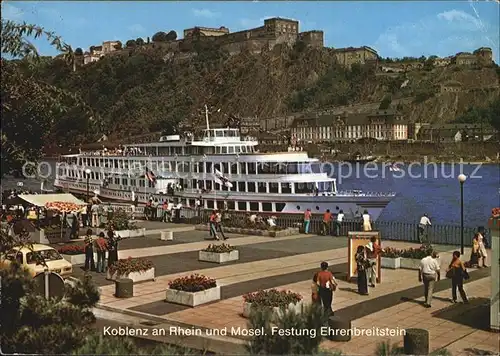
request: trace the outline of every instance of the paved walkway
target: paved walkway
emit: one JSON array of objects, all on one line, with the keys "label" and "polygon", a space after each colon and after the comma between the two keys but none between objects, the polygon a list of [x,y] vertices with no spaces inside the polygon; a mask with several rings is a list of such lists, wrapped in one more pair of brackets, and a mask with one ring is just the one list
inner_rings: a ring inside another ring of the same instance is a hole
[{"label": "paved walkway", "polygon": [[[114,285],[101,286],[101,300],[98,306],[110,312],[115,311],[128,314],[128,318],[140,318],[150,320],[151,325],[177,325],[213,329],[228,327],[247,327],[247,320],[241,316],[243,302],[242,295],[260,289],[276,288],[291,290],[301,294],[306,301],[310,301],[310,285],[313,272],[318,269],[319,263],[324,260],[329,261],[341,284],[335,295],[334,308],[337,314],[353,320],[353,326],[360,328],[378,327],[401,328],[412,326],[421,326],[429,330],[431,335],[431,346],[433,350],[443,347],[465,354],[467,347],[498,352],[498,343],[493,346],[494,335],[486,331],[477,331],[478,325],[469,320],[484,318],[484,304],[489,294],[489,269],[471,271],[471,280],[465,287],[474,298],[469,305],[450,305],[450,280],[442,280],[436,287],[436,299],[431,309],[424,309],[420,304],[424,290],[418,282],[416,271],[383,269],[382,283],[370,291],[370,296],[361,296],[356,293],[356,286],[341,279],[347,270],[346,239],[300,235],[277,239],[251,236],[231,238],[228,242],[232,245],[240,247],[242,257],[247,254],[261,255],[258,260],[244,261],[230,265],[219,265],[185,270],[159,276],[156,281],[136,284],[133,298],[122,300],[114,298]],[[189,273],[200,273],[216,279],[221,288],[222,300],[193,308],[165,303],[165,291],[170,280]],[[195,253],[207,245],[206,240],[181,244],[142,248],[130,251],[134,257],[147,256],[153,253],[158,259],[172,256],[174,264],[189,264],[188,259],[196,259]],[[322,347],[329,349],[339,349],[349,354],[373,355],[377,343],[386,340],[401,345],[403,336],[384,338],[355,337],[348,343],[323,342]],[[210,348],[220,352],[231,344],[234,350],[241,349],[246,341],[227,337],[219,338]],[[456,247],[439,245],[442,269],[446,268]],[[414,244],[385,240],[384,245],[397,248],[418,247]],[[272,250],[286,255],[268,258]],[[181,259],[180,254],[186,254],[187,261],[181,263]],[[189,253],[194,254],[187,259]],[[410,298],[406,302],[403,297]]]}]

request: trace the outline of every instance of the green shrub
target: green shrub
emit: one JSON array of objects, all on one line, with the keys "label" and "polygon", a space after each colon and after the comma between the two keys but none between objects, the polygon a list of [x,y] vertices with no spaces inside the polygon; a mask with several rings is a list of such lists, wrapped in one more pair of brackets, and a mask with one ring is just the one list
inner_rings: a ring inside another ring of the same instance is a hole
[{"label": "green shrub", "polygon": [[[321,334],[321,328],[325,326],[327,321],[327,317],[321,307],[316,304],[312,304],[303,308],[300,314],[293,310],[286,311],[278,316],[273,318],[272,313],[269,309],[256,309],[251,312],[248,325],[249,329],[255,330],[263,328],[265,334],[251,337],[247,346],[247,351],[253,355],[257,354],[276,355],[303,355],[320,354],[325,355],[330,353],[319,350],[319,346],[323,338]],[[313,332],[307,334],[294,336],[281,335],[275,330],[293,330],[299,331],[310,330]],[[274,321],[271,323],[272,317]]]},{"label": "green shrub", "polygon": [[291,304],[295,304],[299,302],[303,299],[301,295],[290,291],[279,291],[275,289],[271,289],[269,290],[264,290],[244,295],[243,298],[246,303],[250,303],[254,306],[275,307],[287,307]]}]

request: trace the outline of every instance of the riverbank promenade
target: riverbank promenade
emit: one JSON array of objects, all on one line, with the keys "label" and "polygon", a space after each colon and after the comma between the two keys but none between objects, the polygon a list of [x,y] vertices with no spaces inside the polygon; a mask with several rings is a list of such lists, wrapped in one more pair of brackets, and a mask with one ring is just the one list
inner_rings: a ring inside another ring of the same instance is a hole
[{"label": "riverbank promenade", "polygon": [[[349,354],[372,355],[380,342],[403,345],[402,328],[421,328],[429,330],[431,351],[445,348],[454,355],[498,354],[498,333],[489,332],[490,268],[470,269],[470,279],[464,285],[470,299],[470,304],[451,303],[451,281],[444,278],[446,268],[457,246],[436,245],[440,258],[443,280],[436,283],[432,308],[423,308],[423,286],[418,282],[417,271],[404,269],[382,269],[382,281],[365,296],[357,295],[356,284],[346,282],[347,262],[347,237],[304,235],[305,234],[278,238],[230,234],[227,242],[239,250],[240,260],[221,265],[198,261],[198,252],[213,242],[208,240],[207,232],[195,231],[193,226],[177,225],[173,241],[161,241],[159,233],[121,241],[119,258],[144,257],[154,262],[157,280],[134,284],[134,297],[123,299],[115,298],[115,284],[105,279],[105,275],[91,272],[94,280],[100,287],[101,297],[95,312],[98,322],[96,326],[106,335],[107,331],[121,327],[150,330],[144,337],[152,340],[206,350],[220,354],[236,354],[245,352],[246,337],[231,330],[247,330],[248,319],[243,318],[243,295],[259,290],[274,288],[293,291],[302,295],[306,303],[310,302],[311,279],[322,261],[327,261],[340,284],[335,294],[333,305],[335,315],[352,322],[352,327],[359,330],[376,330],[373,335],[353,336],[349,342],[335,342],[324,339],[321,349]],[[221,288],[221,300],[193,308],[165,302],[168,281],[197,272],[215,279]],[[415,243],[382,240],[382,247],[402,248],[419,247]],[[200,330],[200,335],[177,335],[172,330]],[[207,330],[228,330],[227,335],[211,336]],[[75,265],[75,277],[83,277],[83,270]],[[388,328],[389,336],[380,336],[380,331]],[[162,335],[154,335],[154,330],[163,330]],[[465,256],[469,256],[470,250],[466,249]]]}]

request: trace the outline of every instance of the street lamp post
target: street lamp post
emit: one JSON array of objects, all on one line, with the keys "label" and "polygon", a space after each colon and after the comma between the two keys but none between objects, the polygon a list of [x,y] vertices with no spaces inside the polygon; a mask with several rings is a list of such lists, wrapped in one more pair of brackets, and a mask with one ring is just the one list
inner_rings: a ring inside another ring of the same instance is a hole
[{"label": "street lamp post", "polygon": [[85,171],[86,179],[86,197],[87,203],[89,200],[89,180],[91,172],[91,171],[88,167]]},{"label": "street lamp post", "polygon": [[460,192],[461,212],[461,249],[460,251],[462,256],[464,253],[464,208],[463,187],[464,183],[468,177],[463,174],[458,175],[458,180],[460,184]]}]

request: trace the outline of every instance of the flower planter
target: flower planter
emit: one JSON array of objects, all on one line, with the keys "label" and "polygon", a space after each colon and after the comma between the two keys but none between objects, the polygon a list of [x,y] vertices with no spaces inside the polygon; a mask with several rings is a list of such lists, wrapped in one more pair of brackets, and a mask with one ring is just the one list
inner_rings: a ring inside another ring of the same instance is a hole
[{"label": "flower planter", "polygon": [[[282,237],[296,235],[300,233],[298,228],[289,228],[282,230],[274,231],[257,229],[229,227],[223,227],[223,231],[226,233],[229,233],[245,235],[261,236],[278,237]],[[209,227],[206,225],[197,225],[194,229],[201,231],[209,231]]]},{"label": "flower planter", "polygon": [[[73,255],[65,254],[61,254],[61,255],[65,260],[69,262],[73,265],[77,265],[84,264],[85,262],[85,254],[77,254]],[[97,255],[98,254],[94,253],[94,260],[97,264]]]},{"label": "flower planter", "polygon": [[194,307],[200,305],[204,304],[221,299],[221,295],[220,286],[216,287],[197,292],[189,292],[171,289],[170,288],[166,290],[166,302]]},{"label": "flower planter", "polygon": [[401,257],[391,258],[393,257],[381,257],[381,266],[382,268],[395,269],[399,269],[401,266]]},{"label": "flower planter", "polygon": [[149,269],[148,270],[136,272],[132,272],[127,274],[118,275],[118,272],[114,272],[112,275],[109,270],[107,272],[106,279],[115,281],[122,278],[127,278],[132,279],[134,283],[139,282],[153,280],[155,279],[155,268],[153,267]]},{"label": "flower planter", "polygon": [[420,266],[421,259],[403,258],[402,256],[400,259],[400,268],[404,269],[417,270],[421,267]]},{"label": "flower planter", "polygon": [[202,261],[215,263],[219,263],[219,264],[228,262],[233,261],[239,260],[239,251],[237,250],[231,250],[233,251],[220,253],[203,251],[199,251],[199,260]]},{"label": "flower planter", "polygon": [[[295,304],[290,302],[289,306],[285,309],[289,310],[293,310],[299,313],[302,311],[303,303],[303,301],[300,301]],[[242,312],[243,317],[248,318],[249,318],[251,311],[252,307],[252,303],[250,303],[244,302],[243,307],[243,314]],[[275,321],[279,316],[283,314],[282,308],[278,307],[273,307],[272,310],[273,308],[272,320]]]}]

